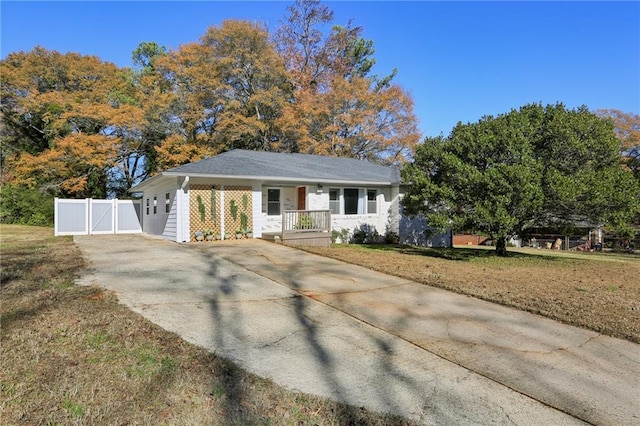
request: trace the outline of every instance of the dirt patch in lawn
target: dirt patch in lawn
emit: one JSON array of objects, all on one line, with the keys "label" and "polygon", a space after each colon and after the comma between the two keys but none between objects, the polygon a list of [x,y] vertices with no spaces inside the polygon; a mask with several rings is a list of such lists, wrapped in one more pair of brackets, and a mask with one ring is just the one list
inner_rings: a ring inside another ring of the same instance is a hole
[{"label": "dirt patch in lawn", "polygon": [[476,248],[434,249],[384,245],[338,245],[330,248],[304,247],[307,251],[359,265],[381,272],[513,307],[608,335],[640,343],[640,261],[638,257],[612,254],[570,253],[559,253],[547,251],[522,250],[510,253],[508,258],[495,257],[494,251]]},{"label": "dirt patch in lawn", "polygon": [[185,341],[153,324],[119,304],[113,294],[96,287],[75,286],[74,280],[85,265],[82,256],[70,237],[53,237],[52,229],[2,225],[0,242],[2,266],[0,315],[2,319],[0,355],[0,417],[3,425],[56,424],[250,425],[265,424],[294,425],[341,424],[406,425],[411,423],[399,417],[376,413],[317,397],[290,391],[242,370],[229,362]]}]

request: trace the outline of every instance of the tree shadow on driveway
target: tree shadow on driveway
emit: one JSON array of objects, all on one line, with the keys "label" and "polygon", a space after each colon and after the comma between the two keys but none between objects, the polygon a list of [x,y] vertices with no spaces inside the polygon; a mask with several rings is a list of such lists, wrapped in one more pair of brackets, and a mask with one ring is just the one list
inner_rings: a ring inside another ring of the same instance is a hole
[{"label": "tree shadow on driveway", "polygon": [[[291,267],[276,271],[291,278],[286,285],[274,282],[252,272],[233,269],[238,266],[221,265],[213,250],[202,250],[209,268],[208,275],[211,280],[211,295],[208,301],[212,323],[212,339],[217,353],[234,361],[253,372],[272,379],[287,388],[315,394],[348,404],[340,406],[337,416],[347,424],[358,424],[361,407],[375,408],[379,411],[407,415],[406,406],[397,400],[396,388],[403,387],[407,393],[420,394],[420,388],[408,374],[395,368],[393,362],[396,343],[392,337],[304,294],[302,284],[295,278],[305,272],[301,268]],[[233,383],[229,391],[230,404],[241,405],[243,395]]]}]

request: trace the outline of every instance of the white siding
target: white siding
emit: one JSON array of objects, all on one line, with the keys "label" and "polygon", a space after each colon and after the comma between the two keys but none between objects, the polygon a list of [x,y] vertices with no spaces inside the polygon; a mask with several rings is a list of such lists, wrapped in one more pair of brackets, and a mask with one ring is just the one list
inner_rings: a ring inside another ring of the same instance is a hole
[{"label": "white siding", "polygon": [[[398,233],[398,222],[397,217],[392,221],[394,209],[392,207],[394,200],[397,202],[398,189],[389,187],[385,188],[367,187],[366,189],[377,189],[377,212],[373,214],[351,215],[332,215],[332,229],[339,231],[347,228],[351,235],[355,230],[365,227],[376,230],[382,237],[388,228]],[[307,210],[329,210],[329,185],[318,191],[316,186],[307,186]],[[281,216],[270,216],[266,215],[267,191],[271,186],[264,186],[262,193],[262,232],[275,233],[282,231]],[[281,187],[281,200],[283,210],[295,210],[297,206],[297,188]],[[361,189],[363,194],[366,194],[365,187]],[[336,187],[342,190],[342,187]]]},{"label": "white siding", "polygon": [[[375,214],[337,215],[332,215],[332,229],[339,231],[345,229],[349,230],[349,234],[352,235],[354,231],[365,228],[377,231],[382,238],[388,229],[393,230],[392,217],[392,204],[393,200],[392,195],[393,191],[391,187],[383,188],[368,187],[366,189],[377,189],[377,211]],[[324,205],[324,209],[329,209],[329,190],[327,187],[325,196],[323,199]],[[366,194],[366,190],[361,192]]]},{"label": "white siding", "polygon": [[167,215],[166,221],[163,231],[162,236],[172,241],[177,241],[177,203],[176,190],[172,190],[174,191],[169,192],[170,196],[170,212],[167,214],[165,212],[165,197],[166,191],[162,197],[162,214]]},{"label": "white siding", "polygon": [[[280,188],[281,210],[296,210],[298,190],[296,186],[274,186],[263,184],[259,181],[251,181],[192,179],[185,184],[182,178],[169,181],[145,191],[141,209],[144,232],[162,236],[173,241],[188,241],[190,237],[189,187],[193,184],[218,185],[222,188],[226,185],[252,186],[253,225],[254,237],[261,237],[263,233],[281,233],[281,216],[267,216],[267,188]],[[377,189],[377,212],[373,214],[341,215],[332,215],[332,229],[339,231],[347,229],[351,235],[356,230],[363,228],[374,229],[382,236],[389,230],[398,234],[402,243],[429,246],[448,246],[452,243],[450,233],[438,233],[428,228],[426,221],[423,217],[407,217],[402,214],[399,204],[401,195],[397,186],[391,187],[358,187],[364,195],[367,189]],[[329,210],[329,187],[343,190],[344,186],[340,187],[326,185],[319,191],[315,185],[306,186],[306,205],[309,210]],[[165,195],[168,191],[170,195],[171,206],[169,214],[165,212]],[[153,196],[158,196],[157,213],[153,214]],[[146,198],[150,198],[149,215],[146,214]],[[357,186],[346,186],[352,188]]]},{"label": "white siding", "polygon": [[252,184],[253,224],[254,238],[262,238],[263,225],[262,202],[262,186],[260,182],[254,181]]},{"label": "white siding", "polygon": [[308,191],[307,202],[308,210],[329,210],[329,195],[328,188],[323,188],[318,191],[315,186],[307,187]]},{"label": "white siding", "polygon": [[[146,189],[143,195],[142,205],[143,227],[143,231],[150,234],[162,236],[172,241],[177,241],[177,224],[178,222],[176,200],[176,194],[178,186],[177,179],[173,179],[161,185]],[[169,192],[170,200],[170,210],[167,214],[165,207],[165,194]],[[154,197],[156,197],[156,208],[154,214]],[[149,202],[148,215],[147,212],[147,198]]]}]

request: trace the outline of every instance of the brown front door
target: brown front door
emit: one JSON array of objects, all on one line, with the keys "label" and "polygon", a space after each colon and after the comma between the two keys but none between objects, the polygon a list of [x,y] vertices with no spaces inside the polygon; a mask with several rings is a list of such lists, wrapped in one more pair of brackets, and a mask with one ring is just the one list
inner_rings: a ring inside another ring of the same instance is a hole
[{"label": "brown front door", "polygon": [[300,210],[305,210],[306,208],[306,187],[300,187],[298,188],[298,192],[297,209]]}]

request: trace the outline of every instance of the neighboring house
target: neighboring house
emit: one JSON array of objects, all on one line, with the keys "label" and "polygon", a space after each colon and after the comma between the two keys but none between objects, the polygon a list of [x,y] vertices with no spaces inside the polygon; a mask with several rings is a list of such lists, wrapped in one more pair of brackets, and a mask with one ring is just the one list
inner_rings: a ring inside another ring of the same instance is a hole
[{"label": "neighboring house", "polygon": [[397,167],[386,167],[355,159],[312,155],[238,150],[233,150],[213,157],[167,170],[143,182],[131,189],[131,193],[142,193],[142,227],[144,232],[159,235],[176,242],[194,241],[196,232],[210,229],[217,234],[234,234],[239,228],[251,229],[255,238],[277,235],[283,230],[283,211],[331,211],[329,229],[339,231],[346,229],[352,235],[354,230],[363,229],[376,230],[382,237],[388,231],[398,234],[402,242],[421,245],[450,246],[450,238],[446,235],[435,235],[426,240],[424,232],[426,225],[423,219],[402,218],[400,202],[400,175]]}]

